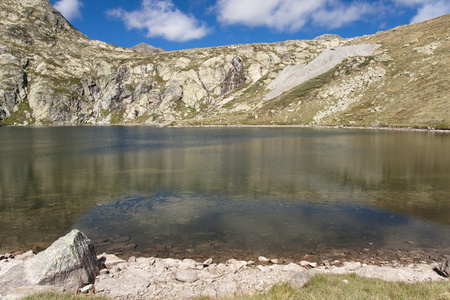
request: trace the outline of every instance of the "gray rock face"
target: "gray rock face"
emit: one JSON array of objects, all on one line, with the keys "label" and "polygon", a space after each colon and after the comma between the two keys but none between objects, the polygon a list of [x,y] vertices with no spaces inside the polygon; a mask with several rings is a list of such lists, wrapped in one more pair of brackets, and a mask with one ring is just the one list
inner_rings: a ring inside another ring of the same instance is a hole
[{"label": "gray rock face", "polygon": [[74,291],[83,286],[94,282],[96,277],[99,273],[98,261],[95,253],[94,246],[84,234],[77,230],[73,230],[65,236],[54,242],[49,248],[33,257],[28,259],[11,262],[11,266],[2,267],[0,271],[0,295],[6,295],[18,287],[44,285],[58,286],[70,291]]},{"label": "gray rock face", "polygon": [[232,68],[230,69],[226,78],[223,85],[222,92],[224,94],[236,88],[245,83],[246,79],[244,74],[243,69],[244,68],[242,60],[237,56],[235,56],[232,61]]}]

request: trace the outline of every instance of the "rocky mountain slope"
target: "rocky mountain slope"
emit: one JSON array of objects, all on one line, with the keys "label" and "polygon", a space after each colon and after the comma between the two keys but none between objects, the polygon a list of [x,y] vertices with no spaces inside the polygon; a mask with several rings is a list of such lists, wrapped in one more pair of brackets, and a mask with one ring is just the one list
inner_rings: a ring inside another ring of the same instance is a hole
[{"label": "rocky mountain slope", "polygon": [[[267,44],[232,45],[223,47],[156,53],[142,53],[89,39],[77,30],[45,0],[3,0],[0,5],[0,124],[51,125],[141,123],[158,125],[239,124],[301,124],[428,127],[437,128],[450,128],[449,70],[450,66],[450,15],[419,23],[403,26],[373,35],[344,40],[334,35],[327,35],[311,40],[298,40]],[[301,79],[289,85],[282,84],[286,73]],[[359,47],[366,49],[362,52],[346,51]]]}]

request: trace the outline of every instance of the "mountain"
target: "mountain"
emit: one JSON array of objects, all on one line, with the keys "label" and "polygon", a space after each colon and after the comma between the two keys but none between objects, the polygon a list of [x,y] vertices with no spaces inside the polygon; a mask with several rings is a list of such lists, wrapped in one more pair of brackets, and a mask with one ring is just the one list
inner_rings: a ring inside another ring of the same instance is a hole
[{"label": "mountain", "polygon": [[161,48],[157,48],[151,45],[149,45],[147,44],[143,42],[139,44],[130,48],[132,50],[142,53],[158,53],[165,52],[165,50]]},{"label": "mountain", "polygon": [[0,4],[0,124],[39,125],[64,125],[140,123],[157,125],[238,124],[298,124],[425,127],[450,128],[450,78],[447,73],[450,68],[450,15],[418,23],[402,26],[373,35],[347,39],[328,34],[313,40],[297,40],[266,44],[251,44],[155,53],[142,53],[89,39],[77,30],[46,0],[3,0]]}]

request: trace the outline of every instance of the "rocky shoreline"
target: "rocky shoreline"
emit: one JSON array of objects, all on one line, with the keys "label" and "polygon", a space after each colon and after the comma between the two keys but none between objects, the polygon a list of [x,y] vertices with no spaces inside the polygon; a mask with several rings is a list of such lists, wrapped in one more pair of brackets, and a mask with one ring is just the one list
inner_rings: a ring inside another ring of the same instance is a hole
[{"label": "rocky shoreline", "polygon": [[316,274],[343,274],[352,273],[361,276],[389,281],[419,282],[430,281],[448,281],[449,267],[449,257],[442,257],[434,262],[430,255],[428,260],[418,254],[416,258],[394,261],[385,261],[377,259],[374,254],[374,261],[367,263],[353,260],[349,257],[342,259],[317,261],[318,257],[306,256],[301,260],[276,259],[259,256],[255,261],[230,259],[221,262],[211,258],[203,260],[131,256],[126,260],[112,254],[96,255],[91,241],[78,230],[74,230],[65,236],[59,239],[43,252],[35,255],[32,251],[19,255],[0,255],[0,299],[17,299],[26,295],[44,291],[75,291],[103,295],[114,298],[150,299],[185,299],[202,296],[218,297],[245,294],[251,294],[268,290],[274,285],[287,282],[294,287],[300,288]]},{"label": "rocky shoreline", "polygon": [[[148,123],[141,124],[131,123],[119,123],[117,124],[86,124],[80,126],[97,127],[122,126],[134,126],[155,127],[159,128],[163,127],[184,128],[306,128],[329,129],[371,130],[401,131],[416,132],[450,133],[450,129],[443,129],[428,127],[429,128],[411,127],[381,126],[364,126],[342,125],[313,125],[309,124],[287,125],[265,124],[256,125],[236,124],[203,124],[199,125],[183,124],[155,123],[156,124]],[[77,127],[81,125],[23,125],[19,124],[9,125],[4,125],[0,124],[0,127],[31,127],[36,128],[59,127]]]}]

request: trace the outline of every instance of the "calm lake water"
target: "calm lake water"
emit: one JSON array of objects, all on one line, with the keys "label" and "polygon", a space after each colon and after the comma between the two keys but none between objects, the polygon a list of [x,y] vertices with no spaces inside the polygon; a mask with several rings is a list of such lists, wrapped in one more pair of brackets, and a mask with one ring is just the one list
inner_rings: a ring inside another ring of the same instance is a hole
[{"label": "calm lake water", "polygon": [[0,252],[43,248],[73,228],[81,229],[96,244],[97,250],[135,255],[191,257],[263,255],[275,257],[284,257],[326,249],[330,251],[374,249],[449,249],[450,242],[450,135],[422,132],[402,132],[369,130],[282,128],[162,128],[140,127],[67,127],[63,128],[0,128]]}]

